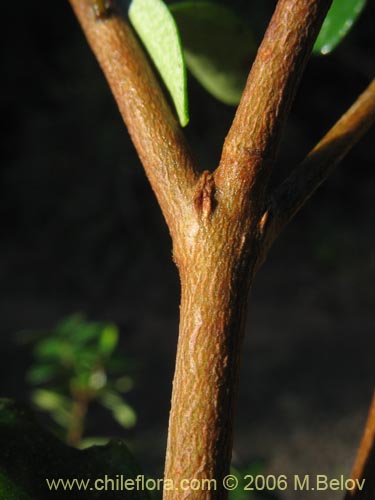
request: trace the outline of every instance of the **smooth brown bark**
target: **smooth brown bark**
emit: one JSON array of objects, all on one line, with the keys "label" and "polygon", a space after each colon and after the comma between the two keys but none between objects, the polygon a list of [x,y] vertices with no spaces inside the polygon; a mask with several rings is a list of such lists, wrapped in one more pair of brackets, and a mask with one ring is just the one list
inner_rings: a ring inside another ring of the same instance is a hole
[{"label": "smooth brown bark", "polygon": [[[256,58],[234,121],[225,142],[219,167],[212,173],[205,171],[200,175],[181,131],[150,68],[148,61],[130,27],[117,14],[113,2],[99,2],[99,6],[89,0],[70,0],[78,18],[107,78],[161,207],[172,235],[174,259],[179,269],[182,288],[180,329],[169,428],[165,474],[179,488],[182,480],[216,479],[218,488],[208,491],[179,490],[165,491],[164,500],[206,500],[226,498],[226,493],[221,487],[221,478],[228,472],[231,457],[233,418],[237,389],[247,297],[255,272],[264,258],[267,241],[267,230],[270,213],[267,209],[267,186],[283,127],[300,78],[323,19],[330,5],[330,0],[280,0]],[[356,135],[356,125],[349,133]],[[341,150],[336,150],[335,154],[340,158]]]}]

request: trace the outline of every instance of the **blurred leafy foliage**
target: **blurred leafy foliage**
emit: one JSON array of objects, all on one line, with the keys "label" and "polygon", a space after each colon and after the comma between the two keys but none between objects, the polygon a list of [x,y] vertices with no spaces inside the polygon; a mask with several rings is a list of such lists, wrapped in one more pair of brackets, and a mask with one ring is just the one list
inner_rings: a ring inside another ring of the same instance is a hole
[{"label": "blurred leafy foliage", "polygon": [[133,380],[128,374],[131,364],[129,360],[115,353],[120,333],[114,324],[88,321],[79,313],[63,319],[53,330],[45,332],[33,332],[28,334],[28,339],[33,338],[33,362],[27,374],[27,381],[34,387],[32,391],[32,400],[38,409],[48,412],[60,431],[62,430],[68,443],[75,446],[81,446],[92,444],[92,439],[82,441],[87,413],[91,403],[95,401],[110,411],[114,419],[125,428],[131,428],[136,422],[136,415],[133,409],[122,396],[133,387]]},{"label": "blurred leafy foliage", "polygon": [[238,481],[238,487],[230,492],[228,496],[229,500],[277,500],[278,498],[274,491],[270,491],[264,490],[260,491],[246,490],[250,485],[250,480],[248,476],[252,476],[255,478],[257,475],[266,476],[265,471],[265,465],[263,461],[259,460],[255,460],[245,467],[231,467],[231,473],[237,477]]},{"label": "blurred leafy foliage", "polygon": [[[161,75],[174,100],[181,124],[186,125],[188,121],[187,92],[185,73],[185,63],[193,75],[209,93],[224,103],[234,105],[238,104],[245,84],[247,76],[256,52],[255,33],[260,30],[256,25],[264,14],[264,7],[260,8],[261,14],[248,19],[245,13],[241,16],[236,14],[231,3],[223,2],[227,5],[213,1],[193,0],[174,3],[168,6],[177,23],[178,30],[168,14],[162,0],[133,0],[130,5],[129,16],[133,24]],[[314,54],[327,54],[333,50],[347,34],[366,4],[366,0],[335,0],[325,20],[314,48]],[[185,60],[182,56],[183,49]]]},{"label": "blurred leafy foliage", "polygon": [[[0,455],[0,498],[8,500],[41,500],[53,498],[74,498],[91,499],[104,498],[110,500],[116,500],[124,497],[124,491],[97,491],[89,488],[85,492],[82,488],[77,495],[78,488],[70,492],[61,488],[52,494],[46,483],[46,479],[68,479],[77,478],[83,480],[103,478],[105,474],[110,478],[114,478],[118,475],[122,475],[127,478],[136,478],[141,472],[137,464],[124,443],[117,439],[104,446],[95,446],[86,450],[78,450],[66,445],[40,427],[29,410],[7,399],[0,399],[0,447],[2,451]],[[149,500],[147,492],[133,490],[126,492],[126,498],[130,500]]]}]

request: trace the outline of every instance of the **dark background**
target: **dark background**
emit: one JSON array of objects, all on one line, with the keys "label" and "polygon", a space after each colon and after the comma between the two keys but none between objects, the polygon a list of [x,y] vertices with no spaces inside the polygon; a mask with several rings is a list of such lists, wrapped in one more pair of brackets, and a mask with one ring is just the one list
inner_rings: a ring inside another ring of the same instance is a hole
[{"label": "dark background", "polygon": [[[90,420],[88,434],[119,434],[130,441],[146,471],[160,477],[162,469],[178,326],[179,282],[172,260],[168,231],[107,86],[66,0],[28,2],[23,0],[2,5],[2,71],[1,114],[3,123],[0,198],[1,234],[0,259],[0,283],[1,395],[27,400],[30,394],[24,378],[30,362],[30,348],[16,344],[15,333],[21,330],[50,328],[66,315],[82,310],[91,319],[114,321],[121,329],[121,350],[137,361],[136,387],[128,398],[138,413],[138,423],[134,431],[125,431],[100,412]],[[372,130],[354,149],[283,234],[257,278],[251,300],[236,426],[235,463],[245,466],[256,458],[264,459],[267,471],[283,474],[347,474],[351,466],[374,385],[375,320],[374,179],[374,134]],[[351,34],[333,55],[310,60],[286,129],[273,184],[277,183],[298,162],[366,86],[373,75],[374,3],[370,4]],[[186,132],[204,168],[214,168],[220,156],[220,147],[233,117],[234,109],[216,102],[192,79],[188,80],[192,121]],[[261,20],[256,22],[255,31],[262,33],[267,12],[275,2],[262,2]],[[250,2],[238,1],[232,4],[251,11]],[[295,493],[289,490],[284,498],[293,499]]]}]

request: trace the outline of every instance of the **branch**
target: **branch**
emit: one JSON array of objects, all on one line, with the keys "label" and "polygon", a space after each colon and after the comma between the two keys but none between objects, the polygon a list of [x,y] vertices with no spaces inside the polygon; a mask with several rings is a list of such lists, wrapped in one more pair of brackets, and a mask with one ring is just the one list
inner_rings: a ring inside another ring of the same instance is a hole
[{"label": "branch", "polygon": [[351,477],[354,480],[361,480],[365,479],[364,487],[362,490],[358,488],[352,491],[348,491],[345,497],[345,500],[373,500],[375,489],[375,477],[374,473],[375,469],[375,391],[373,397],[364,431],[352,472]]},{"label": "branch", "polygon": [[336,166],[366,132],[375,121],[375,80],[373,80],[367,88],[349,109],[330,130],[308,155],[304,160],[275,191],[269,204],[269,208],[265,214],[263,220],[265,254],[281,231],[313,194],[324,180],[329,176]]},{"label": "branch", "polygon": [[173,232],[183,210],[182,206],[192,190],[198,176],[192,157],[180,127],[165,98],[158,82],[143,51],[132,30],[122,17],[118,14],[111,1],[69,0],[91,47],[106,77],[135,146],[171,231]]},{"label": "branch", "polygon": [[244,196],[263,194],[272,168],[284,123],[288,115],[300,79],[325,16],[332,0],[279,0],[274,14],[265,35],[252,68],[232,126],[225,141],[220,165],[216,174],[217,185],[225,186],[233,200],[239,195],[238,183],[244,184]]}]

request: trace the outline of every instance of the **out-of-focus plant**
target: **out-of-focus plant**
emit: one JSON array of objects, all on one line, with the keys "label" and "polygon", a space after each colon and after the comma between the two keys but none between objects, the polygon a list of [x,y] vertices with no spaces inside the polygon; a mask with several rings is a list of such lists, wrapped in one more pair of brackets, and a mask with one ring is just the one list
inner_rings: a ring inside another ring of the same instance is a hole
[{"label": "out-of-focus plant", "polygon": [[266,474],[265,465],[264,461],[260,460],[254,460],[246,466],[231,466],[231,474],[237,478],[238,486],[229,493],[228,500],[276,500],[279,498],[275,493],[275,491],[280,491],[280,486],[283,487],[282,483],[278,484],[279,477],[282,481],[282,476],[277,477],[275,476]]},{"label": "out-of-focus plant", "polygon": [[136,422],[136,413],[122,396],[133,387],[133,380],[128,374],[131,363],[126,358],[117,356],[115,352],[119,336],[118,328],[113,324],[88,321],[79,313],[66,318],[50,331],[40,332],[33,332],[33,363],[27,374],[27,380],[33,387],[31,397],[34,404],[38,409],[48,412],[55,424],[57,432],[63,435],[68,444],[81,447],[93,442],[93,438],[83,439],[86,418],[90,404],[94,402],[98,403],[110,411],[114,419],[125,428],[131,428]]}]

